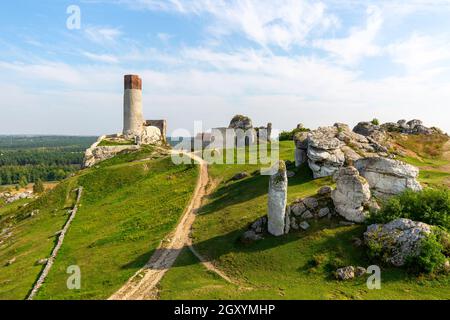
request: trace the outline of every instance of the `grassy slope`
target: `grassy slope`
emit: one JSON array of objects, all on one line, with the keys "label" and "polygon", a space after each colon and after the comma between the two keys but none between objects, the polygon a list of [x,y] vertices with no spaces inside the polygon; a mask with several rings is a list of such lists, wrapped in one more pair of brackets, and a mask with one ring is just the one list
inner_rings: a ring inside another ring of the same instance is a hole
[{"label": "grassy slope", "polygon": [[[136,153],[123,155],[102,163],[96,168],[85,171],[62,184],[43,198],[40,203],[29,204],[28,211],[33,207],[40,208],[41,212],[36,220],[23,221],[15,226],[17,233],[10,245],[0,251],[0,284],[7,283],[0,286],[0,299],[23,299],[40,273],[42,266],[33,266],[36,260],[47,257],[51,251],[55,240],[54,233],[60,229],[66,220],[66,210],[53,214],[54,208],[64,207],[63,193],[79,185],[85,187],[80,208],[65,239],[64,244],[48,278],[38,295],[37,299],[99,299],[106,298],[126,282],[128,278],[144,265],[162,239],[172,231],[190,198],[196,182],[198,171],[195,166],[174,166],[169,158],[157,156],[137,162],[127,162],[132,160],[149,158],[151,150]],[[80,265],[82,286],[81,290],[70,291],[66,287],[66,268],[71,265]],[[13,256],[17,256],[17,262],[7,268],[3,265]]]},{"label": "grassy slope", "polygon": [[[312,223],[312,228],[306,232],[300,232],[277,238],[268,236],[260,242],[247,246],[240,245],[238,239],[248,224],[266,213],[268,177],[253,176],[245,180],[220,184],[196,220],[193,236],[198,250],[213,261],[221,269],[238,281],[239,285],[229,284],[204,269],[186,249],[177,261],[176,266],[167,273],[160,285],[162,299],[289,299],[450,299],[450,277],[441,277],[434,280],[410,276],[403,270],[388,268],[382,271],[382,290],[368,290],[364,279],[348,282],[338,282],[331,277],[331,273],[337,266],[354,265],[368,266],[372,263],[366,257],[363,248],[352,247],[352,237],[361,235],[364,230],[362,226],[341,227],[335,220],[323,220]],[[329,179],[312,180],[304,167],[298,175],[289,181],[289,199],[315,193],[319,186],[330,183]],[[255,170],[252,166],[215,166],[210,169],[211,175],[216,178],[223,176],[225,181],[235,173],[244,170]],[[280,158],[293,160],[293,144],[289,142],[282,142]],[[314,260],[319,261],[319,265],[312,263]]]}]

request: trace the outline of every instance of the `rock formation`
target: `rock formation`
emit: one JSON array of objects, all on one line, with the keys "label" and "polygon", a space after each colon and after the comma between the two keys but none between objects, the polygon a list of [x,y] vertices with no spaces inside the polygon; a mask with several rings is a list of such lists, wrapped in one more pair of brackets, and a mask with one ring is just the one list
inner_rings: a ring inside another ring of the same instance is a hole
[{"label": "rock formation", "polygon": [[299,132],[294,135],[294,142],[296,147],[295,152],[295,163],[296,167],[298,167],[308,161],[307,155],[308,147],[308,133],[306,132]]},{"label": "rock formation", "polygon": [[432,230],[430,225],[421,222],[417,222],[407,219],[397,219],[385,225],[375,224],[369,226],[364,234],[364,243],[370,247],[381,248],[380,256],[384,261],[398,267],[402,267],[405,263],[407,258],[411,256],[417,256],[420,252],[420,240],[430,235]]},{"label": "rock formation", "polygon": [[103,161],[111,158],[122,152],[139,150],[140,146],[138,145],[129,145],[107,146],[98,146],[105,137],[106,136],[101,136],[92,146],[85,151],[83,166],[86,168],[91,167]]},{"label": "rock formation", "polygon": [[286,233],[286,216],[287,194],[288,181],[286,171],[286,167],[284,161],[279,161],[278,165],[278,169],[275,174],[271,175],[269,181],[268,204],[268,232],[275,236],[280,236]]},{"label": "rock formation", "polygon": [[405,120],[400,120],[396,123],[390,122],[380,125],[376,125],[371,122],[362,122],[358,123],[353,130],[355,132],[362,135],[371,137],[376,140],[381,141],[386,138],[386,133],[393,132],[397,132],[405,134],[420,134],[429,135],[437,133],[442,133],[442,131],[436,128],[429,128],[423,125],[423,121],[415,119],[408,122]]},{"label": "rock formation", "polygon": [[387,148],[382,145],[370,137],[366,137],[351,131],[347,125],[338,123],[331,127],[322,127],[307,133],[299,133],[294,136],[296,147],[295,155],[297,167],[307,160],[315,178],[331,176],[347,163],[350,163],[364,157],[375,156],[388,156],[387,152]]},{"label": "rock formation", "polygon": [[359,159],[355,162],[355,166],[363,177],[367,180],[374,195],[384,198],[399,194],[408,189],[415,191],[419,191],[423,189],[417,180],[419,173],[419,169],[413,166],[397,160],[377,157]]},{"label": "rock formation", "polygon": [[357,169],[351,166],[347,167],[341,168],[336,175],[336,188],[332,193],[332,197],[335,207],[336,212],[347,220],[350,221],[359,223],[363,222],[368,214],[365,208],[369,203],[371,196],[369,184],[363,177],[361,177]]}]

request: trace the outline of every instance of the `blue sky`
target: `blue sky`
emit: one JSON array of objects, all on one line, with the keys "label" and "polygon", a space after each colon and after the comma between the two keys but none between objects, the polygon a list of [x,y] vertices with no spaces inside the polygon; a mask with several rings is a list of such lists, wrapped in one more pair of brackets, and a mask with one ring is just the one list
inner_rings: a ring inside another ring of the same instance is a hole
[{"label": "blue sky", "polygon": [[[179,128],[193,131],[193,121],[202,120],[205,128],[227,125],[232,116],[237,113],[249,115],[257,126],[272,121],[276,129],[290,129],[300,122],[311,128],[341,122],[352,124],[377,117],[383,122],[404,119],[421,118],[430,126],[438,126],[450,132],[450,0],[337,1],[275,0],[119,0],[49,1],[18,0],[0,2],[0,87],[3,93],[0,108],[0,134],[98,134],[120,132],[122,124],[123,74],[134,73],[141,75],[144,83],[144,112],[147,119],[165,118],[169,123],[169,132]],[[81,9],[80,29],[68,29],[66,23],[69,16],[66,11],[71,4]]]}]

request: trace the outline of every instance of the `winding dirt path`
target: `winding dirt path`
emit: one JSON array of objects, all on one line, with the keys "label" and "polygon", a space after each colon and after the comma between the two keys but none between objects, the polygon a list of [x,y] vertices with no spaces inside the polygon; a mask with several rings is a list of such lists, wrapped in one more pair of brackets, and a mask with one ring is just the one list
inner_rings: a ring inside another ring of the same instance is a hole
[{"label": "winding dirt path", "polygon": [[167,271],[172,267],[183,248],[188,246],[191,250],[208,270],[215,272],[227,281],[231,282],[231,280],[211,263],[202,258],[193,247],[190,236],[191,230],[197,210],[201,207],[203,199],[208,193],[208,184],[209,180],[207,164],[203,159],[191,153],[185,153],[199,164],[200,168],[200,172],[195,190],[191,201],[186,209],[184,214],[174,232],[170,235],[170,239],[165,240],[155,252],[146,265],[140,270],[120,289],[107,300],[142,300],[157,299],[157,285],[161,280]]}]

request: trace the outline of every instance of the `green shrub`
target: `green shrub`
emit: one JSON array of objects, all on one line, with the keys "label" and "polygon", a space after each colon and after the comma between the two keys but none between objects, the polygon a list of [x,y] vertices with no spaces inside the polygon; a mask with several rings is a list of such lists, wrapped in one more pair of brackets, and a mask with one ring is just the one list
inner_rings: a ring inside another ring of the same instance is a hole
[{"label": "green shrub", "polygon": [[419,192],[415,192],[408,190],[401,194],[391,198],[383,204],[382,209],[377,213],[370,214],[369,223],[386,223],[399,218],[405,218],[426,223],[432,225],[443,227],[447,230],[450,230],[450,192],[447,188],[433,189],[429,188]]},{"label": "green shrub", "polygon": [[380,125],[380,121],[376,118],[375,117],[372,121],[372,124],[378,126]]},{"label": "green shrub", "polygon": [[420,254],[416,256],[412,256],[407,258],[406,265],[411,270],[418,272],[422,272],[430,274],[434,273],[440,269],[444,265],[446,258],[444,254],[443,255],[444,247],[440,242],[436,234],[432,233],[431,235],[421,240],[419,245],[420,247]]},{"label": "green shrub", "polygon": [[308,132],[311,130],[304,128],[297,128],[290,131],[282,131],[279,135],[279,141],[292,141],[295,134],[299,132]]}]

